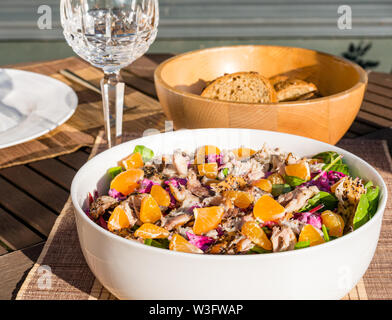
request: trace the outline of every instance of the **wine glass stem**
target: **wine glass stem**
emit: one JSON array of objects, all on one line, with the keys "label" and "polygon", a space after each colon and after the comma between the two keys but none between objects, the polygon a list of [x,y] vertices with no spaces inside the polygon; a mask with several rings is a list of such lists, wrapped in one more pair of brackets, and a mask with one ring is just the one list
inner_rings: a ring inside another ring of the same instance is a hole
[{"label": "wine glass stem", "polygon": [[105,72],[104,77],[101,81],[101,88],[103,103],[103,109],[105,128],[109,149],[117,144],[121,143],[122,129],[123,106],[124,94],[124,83],[120,82],[119,70],[114,72]]}]

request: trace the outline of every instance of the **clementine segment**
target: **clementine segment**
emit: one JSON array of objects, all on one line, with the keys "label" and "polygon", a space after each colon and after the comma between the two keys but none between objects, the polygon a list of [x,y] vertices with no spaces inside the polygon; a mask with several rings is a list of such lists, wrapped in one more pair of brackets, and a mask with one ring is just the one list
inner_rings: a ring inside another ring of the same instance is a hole
[{"label": "clementine segment", "polygon": [[194,212],[195,220],[193,227],[193,231],[196,235],[200,235],[214,229],[218,226],[221,221],[224,211],[223,207],[217,206],[211,206],[213,207],[200,208],[196,208],[192,211]]},{"label": "clementine segment", "polygon": [[125,211],[119,206],[117,206],[113,211],[109,219],[107,224],[109,231],[122,230],[120,229],[128,228],[130,225],[129,219]]},{"label": "clementine segment", "polygon": [[138,152],[136,152],[132,154],[127,158],[122,161],[122,164],[125,169],[136,168],[140,168],[144,165],[141,154]]},{"label": "clementine segment", "polygon": [[312,225],[308,224],[303,227],[303,228],[300,233],[298,241],[300,242],[304,242],[308,241],[310,242],[310,246],[313,246],[321,244],[325,242],[323,238],[317,230]]},{"label": "clementine segment", "polygon": [[306,181],[310,179],[310,170],[309,165],[305,162],[307,161],[302,161],[298,163],[285,166],[285,171],[288,176],[294,176]]},{"label": "clementine segment", "polygon": [[242,234],[243,234],[250,240],[254,243],[258,245],[266,250],[272,250],[272,245],[271,241],[270,241],[262,228],[254,221],[248,221],[246,222],[245,222],[241,229]]},{"label": "clementine segment", "polygon": [[224,197],[233,201],[234,201],[234,205],[240,208],[244,209],[248,208],[251,203],[252,203],[254,199],[252,195],[247,192],[241,191],[240,191],[229,190],[224,192]]},{"label": "clementine segment", "polygon": [[253,181],[253,185],[266,192],[271,193],[272,189],[272,184],[270,180],[266,179],[261,179],[254,182]]},{"label": "clementine segment", "polygon": [[343,236],[344,225],[344,221],[342,217],[340,215],[333,212],[329,210],[325,210],[327,211],[322,212],[321,216],[322,222],[328,229],[328,234],[332,236],[339,237]]},{"label": "clementine segment", "polygon": [[151,196],[156,200],[159,206],[164,206],[166,207],[170,205],[170,196],[168,192],[159,185],[153,185],[150,192]]},{"label": "clementine segment", "polygon": [[202,164],[206,162],[205,159],[206,156],[211,155],[218,155],[220,154],[220,150],[216,146],[210,145],[206,145],[197,149],[195,158],[196,164]]},{"label": "clementine segment", "polygon": [[284,207],[279,204],[279,202],[278,202],[271,197],[267,195],[262,195],[258,200],[255,205],[253,209],[253,215],[257,218],[261,219],[264,222],[269,221],[273,221],[282,218],[284,215],[284,211],[285,211]]},{"label": "clementine segment", "polygon": [[169,249],[171,250],[189,253],[203,253],[203,251],[189,242],[179,234],[174,234],[171,239],[169,245]]},{"label": "clementine segment", "polygon": [[157,202],[151,195],[147,195],[147,196],[143,198],[141,202],[140,213],[140,220],[144,223],[154,223],[160,219],[162,215],[159,206]]},{"label": "clementine segment", "polygon": [[238,160],[240,160],[248,158],[252,155],[256,153],[256,151],[252,149],[243,147],[240,147],[240,148],[232,150],[232,151]]},{"label": "clementine segment", "polygon": [[144,174],[143,170],[139,169],[134,169],[132,168],[119,174],[111,181],[110,188],[116,190],[126,196],[130,194],[135,191],[135,190],[139,185],[139,181],[143,178]]},{"label": "clementine segment", "polygon": [[205,163],[203,164],[199,164],[198,166],[198,170],[200,175],[205,176],[210,179],[215,179],[218,173],[218,164],[216,163]]},{"label": "clementine segment", "polygon": [[150,223],[144,223],[140,228],[136,230],[134,234],[136,237],[140,237],[144,239],[146,239],[167,238],[169,235],[169,231],[163,228]]}]

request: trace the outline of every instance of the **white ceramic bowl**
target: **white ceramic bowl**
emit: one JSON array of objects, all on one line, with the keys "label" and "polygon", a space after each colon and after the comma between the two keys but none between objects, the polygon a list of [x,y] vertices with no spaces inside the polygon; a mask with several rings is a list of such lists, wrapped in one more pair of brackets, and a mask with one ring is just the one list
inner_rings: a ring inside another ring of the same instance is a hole
[{"label": "white ceramic bowl", "polygon": [[[349,292],[364,274],[372,259],[376,248],[387,198],[387,191],[385,183],[375,169],[358,157],[344,150],[328,144],[302,137],[274,132],[244,129],[202,129],[198,130],[184,130],[140,138],[117,146],[98,155],[86,163],[79,171],[73,181],[71,189],[72,200],[75,207],[76,223],[82,251],[91,270],[102,284],[112,293],[120,299],[339,299]],[[100,194],[107,192],[109,182],[105,172],[108,168],[116,165],[117,160],[131,153],[135,145],[141,144],[153,149],[156,154],[167,153],[177,148],[193,151],[198,145],[213,144],[224,150],[243,145],[257,150],[265,142],[272,146],[278,146],[287,151],[293,151],[300,156],[313,155],[322,151],[333,150],[343,154],[353,173],[370,180],[380,187],[381,195],[378,210],[372,219],[357,230],[336,240],[318,246],[288,252],[254,255],[201,255],[176,252],[152,247],[119,237],[93,223],[82,210],[88,193],[97,189]]]}]

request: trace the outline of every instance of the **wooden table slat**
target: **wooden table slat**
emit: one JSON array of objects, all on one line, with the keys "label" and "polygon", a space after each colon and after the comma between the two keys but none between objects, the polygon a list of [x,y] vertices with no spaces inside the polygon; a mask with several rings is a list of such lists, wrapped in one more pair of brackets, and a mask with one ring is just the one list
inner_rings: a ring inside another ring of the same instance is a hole
[{"label": "wooden table slat", "polygon": [[122,74],[122,78],[125,84],[134,88],[153,98],[157,99],[157,96],[154,83],[150,80],[149,79],[141,78],[129,71],[125,70],[123,70]]},{"label": "wooden table slat", "polygon": [[89,154],[83,151],[83,150],[79,150],[73,153],[60,156],[57,158],[69,166],[76,170],[77,170],[87,161]]},{"label": "wooden table slat", "polygon": [[392,126],[392,120],[389,120],[370,113],[365,111],[360,110],[357,116],[357,120],[361,120],[370,124],[370,125],[377,126],[380,128],[388,127]]},{"label": "wooden table slat", "polygon": [[392,121],[392,107],[390,108],[368,101],[364,101],[362,104],[361,110],[364,111],[368,112],[377,116],[381,118]]},{"label": "wooden table slat", "polygon": [[362,135],[367,134],[374,131],[375,129],[376,128],[372,126],[362,122],[356,121],[355,120],[349,129],[349,131],[355,133],[359,135]]},{"label": "wooden table slat", "polygon": [[387,97],[381,96],[381,95],[370,92],[367,92],[364,99],[367,102],[373,103],[383,107],[387,110],[388,110],[392,111],[392,99]]},{"label": "wooden table slat", "polygon": [[1,177],[0,178],[0,205],[2,206],[29,225],[44,235],[48,236],[57,216],[56,214],[36,201]]},{"label": "wooden table slat", "polygon": [[372,71],[369,75],[369,81],[367,82],[388,88],[392,88],[392,74],[388,74],[380,72],[376,72]]},{"label": "wooden table slat", "polygon": [[387,88],[378,84],[379,83],[371,83],[369,82],[367,86],[367,92],[366,90],[365,100],[368,93],[371,93],[383,96],[392,99],[392,92],[391,88]]},{"label": "wooden table slat", "polygon": [[28,272],[32,267],[37,260],[41,251],[43,247],[44,243],[40,243],[29,247],[25,249],[16,251],[2,256],[0,256],[0,282],[1,286],[0,295],[0,300],[11,299],[15,298],[20,285],[21,285]]},{"label": "wooden table slat", "polygon": [[77,172],[59,161],[55,159],[46,159],[36,162],[30,163],[28,166],[35,169],[38,172],[65,189],[69,191],[71,184],[73,178],[76,173]]},{"label": "wooden table slat", "polygon": [[43,241],[43,239],[24,225],[14,218],[7,212],[0,207],[0,240],[10,248],[14,250],[18,250]]},{"label": "wooden table slat", "polygon": [[4,169],[0,171],[0,175],[6,178],[23,190],[58,213],[61,211],[68,197],[68,192],[54,184],[28,167],[24,166],[17,166]]}]

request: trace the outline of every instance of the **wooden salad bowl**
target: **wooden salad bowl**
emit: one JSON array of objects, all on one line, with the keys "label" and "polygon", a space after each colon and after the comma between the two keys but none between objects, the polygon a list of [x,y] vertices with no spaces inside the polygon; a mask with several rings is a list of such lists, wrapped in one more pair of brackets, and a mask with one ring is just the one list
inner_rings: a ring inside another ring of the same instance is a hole
[{"label": "wooden salad bowl", "polygon": [[[203,49],[182,54],[167,60],[158,66],[154,75],[156,88],[159,100],[167,117],[174,122],[174,129],[213,128],[245,128],[271,130],[303,136],[334,144],[345,134],[354,120],[360,108],[367,82],[367,73],[357,64],[336,56],[307,49],[277,46],[247,45]],[[226,73],[231,73],[240,71],[255,71],[268,78],[277,75],[286,75],[315,83],[323,97],[310,100],[264,104],[221,101],[199,96],[208,82]]]}]

